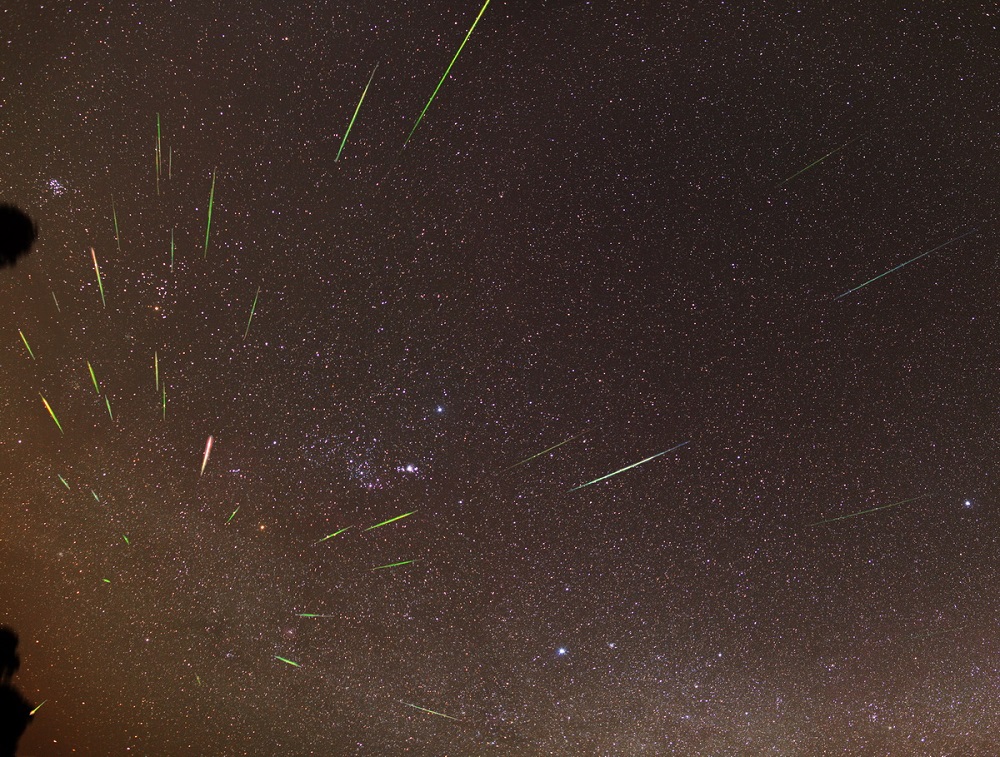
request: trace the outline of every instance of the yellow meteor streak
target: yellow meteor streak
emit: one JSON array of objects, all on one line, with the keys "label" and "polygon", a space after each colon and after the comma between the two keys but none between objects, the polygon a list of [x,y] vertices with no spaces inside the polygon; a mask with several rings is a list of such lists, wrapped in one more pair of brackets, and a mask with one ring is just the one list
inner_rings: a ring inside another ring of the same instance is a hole
[{"label": "yellow meteor streak", "polygon": [[39,397],[40,396],[45,407],[53,420],[59,429],[61,433],[64,433],[62,426],[47,400],[40,393]]},{"label": "yellow meteor streak", "polygon": [[202,462],[200,475],[203,475],[205,469],[211,452],[214,440],[212,436],[210,435],[207,440]]}]

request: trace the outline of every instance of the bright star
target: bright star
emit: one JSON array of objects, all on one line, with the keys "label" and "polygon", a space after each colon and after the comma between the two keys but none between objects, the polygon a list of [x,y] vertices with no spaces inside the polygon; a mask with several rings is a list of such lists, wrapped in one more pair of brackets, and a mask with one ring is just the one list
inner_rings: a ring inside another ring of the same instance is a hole
[{"label": "bright star", "polygon": [[565,648],[561,647],[557,649],[557,653],[559,656],[563,656],[567,654],[568,652],[569,651]]}]

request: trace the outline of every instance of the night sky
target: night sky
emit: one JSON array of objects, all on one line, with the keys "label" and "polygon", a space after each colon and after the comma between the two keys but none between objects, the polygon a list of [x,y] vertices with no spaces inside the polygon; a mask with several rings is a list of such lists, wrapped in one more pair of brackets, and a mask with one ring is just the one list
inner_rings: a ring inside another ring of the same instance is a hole
[{"label": "night sky", "polygon": [[[264,755],[994,755],[1000,752],[1000,552],[997,475],[1000,381],[997,243],[997,7],[991,3],[491,2],[415,130],[414,125],[483,6],[479,2],[55,1],[7,4],[0,14],[0,200],[21,206],[40,227],[33,253],[0,273],[0,617],[21,635],[19,688],[39,710],[21,743],[21,754]],[[338,162],[336,156],[368,79],[372,79]],[[574,488],[683,444],[613,477]]]}]

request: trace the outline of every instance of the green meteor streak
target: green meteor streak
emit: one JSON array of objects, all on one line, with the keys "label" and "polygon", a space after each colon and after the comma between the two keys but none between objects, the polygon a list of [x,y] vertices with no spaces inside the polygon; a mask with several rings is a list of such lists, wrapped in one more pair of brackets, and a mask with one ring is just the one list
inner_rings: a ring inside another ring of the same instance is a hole
[{"label": "green meteor streak", "polygon": [[90,376],[96,393],[100,394],[100,390],[96,376],[91,364],[88,360],[87,365]]},{"label": "green meteor streak", "polygon": [[59,474],[57,474],[57,476],[62,483],[67,489],[68,490],[70,490],[70,486],[64,477],[63,477]]},{"label": "green meteor streak", "polygon": [[158,352],[154,350],[154,367],[155,387],[159,390],[159,373],[158,356]]},{"label": "green meteor streak", "polygon": [[851,289],[833,298],[838,300],[890,274],[915,261],[978,231],[978,229],[972,229],[954,238],[912,258],[898,265],[893,268],[870,279],[862,284]]},{"label": "green meteor streak", "polygon": [[240,508],[239,506],[238,506],[229,517],[226,522],[227,524],[232,521],[235,516],[238,512]]},{"label": "green meteor streak", "polygon": [[296,667],[300,667],[302,666],[298,663],[289,659],[279,656],[275,656],[275,658],[292,666]]},{"label": "green meteor streak", "polygon": [[862,137],[857,137],[844,145],[830,152],[784,180],[774,187],[779,188],[793,179],[837,153],[844,149],[851,144]]},{"label": "green meteor streak", "polygon": [[52,409],[50,405],[44,397],[40,393],[39,397],[40,396],[46,409],[62,434],[64,431],[56,415]]},{"label": "green meteor streak", "polygon": [[210,231],[214,201],[214,194],[216,179],[216,169],[213,167],[213,172],[212,179],[209,202],[207,217],[206,233],[205,237],[203,259],[207,257],[207,253],[209,242]]},{"label": "green meteor streak", "polygon": [[402,700],[397,700],[401,703],[407,706],[418,710],[427,713],[452,720],[462,722],[460,719],[443,713],[439,712],[414,704],[409,703]]},{"label": "green meteor streak", "polygon": [[91,490],[91,493],[94,499],[99,503],[100,503],[100,499],[96,492],[93,490]]},{"label": "green meteor streak", "polygon": [[932,496],[931,494],[926,494],[916,497],[885,505],[880,506],[841,516],[822,520],[818,522],[807,524],[809,526],[817,526],[835,522],[886,509],[922,499]]},{"label": "green meteor streak", "polygon": [[36,359],[33,352],[23,332],[19,328],[19,333],[24,344],[32,360]]},{"label": "green meteor streak", "polygon": [[258,288],[253,301],[252,306],[243,339],[245,340],[248,334],[251,322],[254,315],[256,306],[258,299],[261,287]]},{"label": "green meteor streak", "polygon": [[504,469],[505,472],[522,465],[534,459],[554,450],[563,445],[583,435],[583,432],[580,433],[529,457]]},{"label": "green meteor streak", "polygon": [[338,616],[326,614],[301,613],[296,615],[299,617],[306,618],[333,618]]},{"label": "green meteor streak", "polygon": [[110,580],[106,578],[102,578],[102,581],[109,584],[112,582]]},{"label": "green meteor streak", "polygon": [[676,450],[690,443],[690,439],[669,449],[656,454],[622,468],[593,480],[570,489],[570,492],[578,490],[602,481],[639,466],[660,456]]},{"label": "green meteor streak", "polygon": [[437,94],[440,88],[448,76],[453,66],[471,35],[490,2],[490,0],[486,0],[470,29],[455,55],[449,64],[427,103],[412,128],[404,143],[404,148],[410,140]]},{"label": "green meteor streak", "polygon": [[364,89],[343,138],[334,161],[339,162],[340,155],[344,147],[369,87],[378,68],[377,63]]},{"label": "green meteor streak", "polygon": [[119,228],[118,223],[115,204],[113,196],[112,195],[112,200],[113,218],[115,234],[116,242],[119,253],[121,253]]},{"label": "green meteor streak", "polygon": [[99,286],[102,302],[102,306],[106,307],[105,295],[101,276],[95,250],[92,246],[91,251],[96,275]]},{"label": "green meteor streak", "polygon": [[318,544],[339,535],[344,532],[350,529],[351,525],[346,527],[342,528],[337,531],[326,536],[319,540],[314,544]]},{"label": "green meteor streak", "polygon": [[127,545],[130,545],[130,541],[127,536],[128,535],[122,534],[122,536],[124,540]]},{"label": "green meteor streak", "polygon": [[407,560],[374,567],[372,570],[378,570],[395,567],[401,566],[417,562],[416,558],[415,559]]},{"label": "green meteor streak", "polygon": [[365,529],[366,532],[392,523],[398,521],[411,515],[418,511],[411,511],[395,517],[374,525]]},{"label": "green meteor streak", "polygon": [[107,410],[112,421],[114,420],[114,416],[113,416],[111,408],[109,399],[107,395],[104,397],[107,409]]},{"label": "green meteor streak", "polygon": [[33,716],[47,701],[48,700],[43,700],[43,702],[41,703],[31,710],[30,709],[29,715]]}]

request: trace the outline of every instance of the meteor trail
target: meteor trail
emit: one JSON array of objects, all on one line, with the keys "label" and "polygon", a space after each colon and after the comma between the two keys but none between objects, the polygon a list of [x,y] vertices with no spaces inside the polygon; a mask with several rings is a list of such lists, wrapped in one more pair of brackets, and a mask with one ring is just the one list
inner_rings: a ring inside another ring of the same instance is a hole
[{"label": "meteor trail", "polygon": [[100,503],[100,499],[96,492],[93,490],[91,490],[91,493],[94,499],[99,503]]},{"label": "meteor trail", "polygon": [[216,169],[213,168],[212,180],[210,194],[207,218],[206,233],[205,237],[203,259],[207,257],[207,253],[209,242],[210,231],[214,201],[214,194],[216,179]]},{"label": "meteor trail", "polygon": [[161,386],[162,394],[162,419],[165,420],[166,410],[166,394],[165,383]]},{"label": "meteor trail", "polygon": [[58,312],[61,314],[61,309],[55,294],[54,291],[51,294]]},{"label": "meteor trail", "polygon": [[88,360],[87,365],[90,376],[92,380],[96,393],[100,394],[100,389],[93,369],[91,364]]},{"label": "meteor trail", "polygon": [[68,491],[70,488],[70,486],[64,477],[63,477],[59,474],[57,474],[58,478],[67,489]]},{"label": "meteor trail", "polygon": [[322,614],[305,613],[301,613],[296,615],[299,617],[306,618],[332,618],[337,617],[336,615]]},{"label": "meteor trail", "polygon": [[122,536],[124,540],[127,545],[130,545],[130,541],[127,536],[128,535],[122,534]]},{"label": "meteor trail", "polygon": [[377,570],[401,566],[417,562],[415,558],[410,560],[406,560],[374,567],[372,570]]},{"label": "meteor trail", "polygon": [[118,223],[115,204],[113,196],[112,195],[112,200],[113,218],[115,234],[116,242],[119,253],[121,253],[119,228]]},{"label": "meteor trail", "polygon": [[862,284],[851,289],[833,298],[838,300],[890,274],[915,261],[978,231],[978,229],[972,229],[964,233],[908,260],[870,279]]},{"label": "meteor trail", "polygon": [[376,64],[364,89],[343,138],[334,161],[339,162],[340,155],[344,147],[369,87],[378,68],[378,64]]},{"label": "meteor trail", "polygon": [[170,270],[172,273],[174,269],[175,247],[174,228],[171,228],[170,255]]},{"label": "meteor trail", "polygon": [[259,286],[258,288],[253,301],[249,317],[243,338],[245,340],[249,330],[252,319],[254,315],[256,306],[261,288]]},{"label": "meteor trail", "polygon": [[775,188],[779,188],[793,179],[837,153],[844,149],[851,144],[862,137],[856,137],[843,145],[828,153],[822,157],[808,165],[804,168],[780,182]]},{"label": "meteor trail", "polygon": [[43,702],[41,703],[31,710],[30,709],[29,715],[33,716],[47,701],[48,700],[43,700]]},{"label": "meteor trail", "polygon": [[32,360],[36,359],[33,352],[23,332],[19,328],[19,333],[24,344]]},{"label": "meteor trail", "polygon": [[554,450],[559,447],[583,435],[583,432],[578,434],[550,447],[504,469],[505,472],[522,465],[536,458]]},{"label": "meteor trail", "polygon": [[407,706],[423,712],[435,715],[441,717],[460,722],[463,722],[458,718],[439,712],[414,704],[409,703],[402,700],[397,700],[401,703]]},{"label": "meteor trail", "polygon": [[202,463],[200,475],[203,475],[206,466],[209,459],[209,457],[213,444],[213,437],[210,435],[207,440]]},{"label": "meteor trail", "polygon": [[490,2],[490,0],[486,0],[470,29],[455,55],[449,64],[424,108],[414,124],[409,134],[404,142],[404,148],[410,140],[437,94],[440,88],[448,76],[453,66]]},{"label": "meteor trail", "polygon": [[350,529],[351,525],[346,527],[342,528],[337,531],[326,536],[319,540],[314,544],[319,544],[344,532]]},{"label": "meteor trail", "polygon": [[59,429],[61,433],[64,433],[63,429],[59,421],[47,400],[40,394],[42,400],[45,407],[53,420]]},{"label": "meteor trail", "polygon": [[275,656],[275,658],[292,666],[296,667],[300,667],[302,666],[298,663],[289,659],[279,656]]},{"label": "meteor trail", "polygon": [[690,443],[690,440],[679,444],[669,449],[656,454],[622,468],[586,483],[582,484],[570,489],[570,492],[578,490],[599,482],[639,466],[660,456],[676,450]]},{"label": "meteor trail", "polygon": [[159,390],[159,373],[158,356],[158,352],[154,350],[154,365],[155,387]]},{"label": "meteor trail", "polygon": [[96,275],[99,286],[102,302],[102,306],[106,307],[105,295],[101,276],[95,250],[92,246],[91,251]]},{"label": "meteor trail", "polygon": [[411,515],[418,511],[411,511],[387,520],[369,527],[365,529],[366,532],[392,523],[398,521]]},{"label": "meteor trail", "polygon": [[232,521],[235,516],[238,512],[240,508],[239,506],[238,506],[229,517],[226,522],[227,522],[227,524]]},{"label": "meteor trail", "polygon": [[885,505],[880,506],[841,516],[822,520],[818,522],[807,524],[809,526],[816,526],[839,521],[890,508],[929,497],[933,495],[925,494],[916,497]]},{"label": "meteor trail", "polygon": [[104,397],[107,409],[107,410],[112,421],[114,420],[114,416],[113,416],[111,408],[109,399],[107,395]]}]

